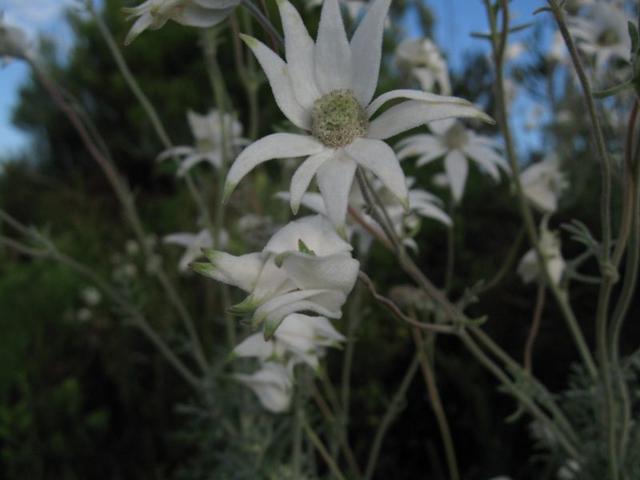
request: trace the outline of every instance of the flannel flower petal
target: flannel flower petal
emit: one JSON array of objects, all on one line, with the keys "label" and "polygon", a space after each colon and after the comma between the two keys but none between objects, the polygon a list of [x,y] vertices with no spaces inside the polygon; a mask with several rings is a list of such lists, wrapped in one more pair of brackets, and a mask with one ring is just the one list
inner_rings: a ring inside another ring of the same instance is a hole
[{"label": "flannel flower petal", "polygon": [[[209,230],[204,229],[195,234],[189,233],[176,233],[168,235],[163,238],[163,243],[178,245],[184,247],[185,251],[179,262],[178,267],[181,272],[186,272],[192,262],[202,255],[202,249],[213,249],[214,243]],[[228,233],[223,229],[220,233],[220,248],[226,247],[228,240]]]},{"label": "flannel flower petal", "polygon": [[290,223],[275,234],[267,244],[262,252],[239,256],[235,256],[219,251],[204,251],[209,262],[192,264],[194,270],[213,279],[238,287],[249,293],[248,297],[232,309],[236,313],[243,314],[252,312],[252,323],[256,326],[264,324],[264,338],[271,338],[285,318],[292,313],[309,312],[331,318],[340,318],[341,308],[355,283],[359,269],[359,263],[351,257],[351,246],[338,235],[327,220],[320,216],[310,216]]},{"label": "flannel flower petal", "polygon": [[[340,232],[344,228],[349,195],[357,166],[370,171],[406,206],[408,199],[408,192],[404,175],[395,154],[383,140],[430,121],[456,117],[470,117],[491,120],[466,100],[411,90],[397,90],[382,95],[372,102],[379,75],[383,31],[390,0],[373,0],[350,41],[347,37],[337,0],[324,0],[316,42],[311,38],[299,14],[288,0],[278,0],[284,30],[286,61],[256,39],[242,36],[265,72],[278,105],[284,115],[307,134],[276,133],[259,140],[245,149],[231,166],[226,180],[225,199],[229,196],[241,179],[259,164],[275,158],[308,157],[293,177],[291,187],[291,208],[296,211],[302,196],[315,177],[325,204],[327,216]],[[389,100],[404,100],[378,115],[379,108]]]},{"label": "flannel flower petal", "polygon": [[599,2],[589,6],[586,16],[573,17],[569,26],[571,32],[577,40],[577,45],[585,54],[595,56],[595,72],[602,72],[609,63],[614,60],[620,60],[629,61],[631,47],[631,43],[626,23],[631,19],[627,17],[623,8],[613,3]]},{"label": "flannel flower petal", "polygon": [[420,84],[423,90],[428,91],[433,91],[436,86],[441,94],[448,95],[451,93],[451,89],[448,69],[447,65],[438,48],[432,41],[427,38],[418,38],[403,41],[398,47],[396,51],[397,62],[401,68],[408,69],[410,73]]},{"label": "flannel flower petal", "polygon": [[124,11],[129,14],[128,19],[136,19],[125,40],[125,44],[129,44],[146,29],[155,30],[160,29],[170,20],[186,26],[206,28],[216,25],[228,17],[236,6],[240,3],[240,0],[147,0],[134,8],[125,8]]},{"label": "flannel flower petal", "polygon": [[554,155],[549,155],[542,161],[529,166],[521,175],[521,180],[525,196],[532,205],[544,213],[552,213],[556,211],[559,199],[563,191],[569,186],[565,176],[561,171],[558,157]]},{"label": "flannel flower petal", "polygon": [[[540,236],[539,238],[540,246],[547,270],[551,279],[554,284],[559,284],[565,269],[565,261],[562,256],[560,239],[557,233],[550,231],[547,226],[547,217],[544,217],[540,230]],[[532,281],[543,282],[543,277],[535,250],[531,248],[522,258],[518,266],[517,270],[524,283],[531,283]]]},{"label": "flannel flower petal", "polygon": [[433,134],[419,134],[408,137],[398,144],[398,156],[401,160],[408,157],[417,157],[417,166],[422,166],[444,156],[445,170],[448,184],[455,202],[460,202],[463,196],[468,172],[468,161],[472,160],[479,166],[481,170],[490,175],[497,182],[500,178],[500,169],[508,173],[508,166],[505,160],[496,150],[498,144],[489,137],[478,135],[464,127],[461,123],[452,119],[448,119],[430,123]]},{"label": "flannel flower petal", "polygon": [[[180,177],[184,176],[192,168],[202,162],[207,162],[215,168],[220,169],[225,158],[231,158],[235,150],[248,142],[242,138],[242,125],[230,114],[222,114],[216,110],[211,110],[207,115],[201,115],[192,111],[187,111],[187,117],[196,146],[178,146],[167,149],[157,157],[158,162],[173,158],[177,159],[181,162],[176,174]],[[227,143],[223,142],[223,131],[226,135]]]},{"label": "flannel flower petal", "polygon": [[251,389],[256,395],[263,406],[268,410],[274,413],[280,413],[286,411],[290,406],[293,388],[291,374],[284,366],[277,363],[265,362],[261,369],[251,374],[235,374],[234,378]]}]

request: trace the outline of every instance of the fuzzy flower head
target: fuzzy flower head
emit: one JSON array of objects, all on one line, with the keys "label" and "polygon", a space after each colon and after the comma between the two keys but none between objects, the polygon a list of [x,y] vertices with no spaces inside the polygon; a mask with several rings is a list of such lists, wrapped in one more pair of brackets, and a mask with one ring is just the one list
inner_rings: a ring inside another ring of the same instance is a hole
[{"label": "fuzzy flower head", "polygon": [[124,43],[129,44],[146,29],[155,30],[162,28],[170,19],[185,26],[204,28],[211,27],[224,20],[240,2],[240,0],[147,0],[134,8],[125,8],[124,11],[129,14],[128,19],[136,19]]},{"label": "fuzzy flower head", "polygon": [[195,146],[178,146],[167,149],[158,156],[158,161],[176,158],[180,160],[180,165],[177,172],[177,176],[183,176],[192,168],[202,162],[206,162],[218,169],[222,167],[225,158],[230,158],[235,150],[248,142],[242,136],[243,126],[233,115],[228,113],[223,115],[218,110],[211,110],[208,114],[202,115],[192,111],[187,111],[187,118],[195,142]]},{"label": "fuzzy flower head", "polygon": [[351,246],[338,235],[327,220],[320,216],[311,216],[292,222],[277,232],[269,241],[262,252],[236,256],[217,251],[204,251],[210,262],[193,264],[192,268],[203,275],[240,288],[250,294],[246,299],[232,308],[233,312],[239,314],[252,313],[252,324],[256,327],[264,323],[264,339],[271,338],[285,318],[292,313],[310,312],[330,318],[340,318],[342,306],[355,283],[359,269],[359,263],[351,257]]},{"label": "fuzzy flower head", "polygon": [[587,17],[576,17],[572,19],[570,27],[572,33],[577,39],[578,46],[585,54],[594,56],[596,71],[603,70],[612,60],[620,60],[629,61],[631,45],[627,27],[628,19],[623,9],[612,3],[598,2],[590,6]]},{"label": "fuzzy flower head", "polygon": [[[557,285],[561,280],[565,267],[565,262],[561,253],[561,243],[558,235],[548,229],[546,224],[547,219],[546,216],[541,225],[539,241],[546,268],[553,283]],[[544,277],[541,271],[537,255],[535,250],[531,248],[522,258],[518,266],[517,270],[524,283],[530,283],[533,281],[542,282]]]},{"label": "fuzzy flower head", "polygon": [[437,46],[430,39],[424,38],[404,40],[398,47],[396,51],[396,55],[398,63],[402,68],[407,68],[420,84],[423,90],[428,91],[433,91],[436,86],[439,92],[445,95],[449,95],[451,91],[450,81],[446,62]]},{"label": "fuzzy flower head", "polygon": [[446,178],[452,194],[454,201],[458,202],[462,199],[468,174],[469,160],[473,161],[479,166],[481,170],[490,175],[497,182],[500,178],[500,169],[508,173],[508,165],[502,156],[497,153],[498,144],[491,138],[476,134],[455,120],[449,119],[430,123],[433,134],[420,134],[409,137],[400,142],[398,156],[401,159],[414,156],[418,157],[417,166],[422,166],[444,156]]},{"label": "fuzzy flower head", "polygon": [[525,196],[532,205],[543,213],[551,213],[557,210],[559,198],[569,185],[566,178],[560,168],[558,156],[550,155],[541,162],[533,164],[524,171],[521,176],[521,180]]},{"label": "fuzzy flower head", "polygon": [[[315,178],[326,206],[328,216],[335,227],[341,232],[345,223],[349,194],[356,170],[359,166],[371,172],[406,206],[408,200],[406,179],[394,152],[383,140],[424,123],[450,117],[473,117],[491,120],[465,100],[412,90],[397,90],[386,93],[372,101],[378,79],[384,23],[391,0],[373,0],[350,41],[347,36],[337,0],[324,0],[316,42],[311,38],[298,12],[288,0],[278,0],[285,38],[286,62],[266,46],[254,38],[243,36],[266,74],[277,104],[286,117],[306,134],[280,133],[272,134],[248,146],[237,158],[228,173],[225,192],[227,198],[244,176],[261,163],[277,158],[307,157],[292,176],[290,204],[295,213],[298,209],[302,196]],[[390,100],[405,100],[378,114],[380,108]]]}]

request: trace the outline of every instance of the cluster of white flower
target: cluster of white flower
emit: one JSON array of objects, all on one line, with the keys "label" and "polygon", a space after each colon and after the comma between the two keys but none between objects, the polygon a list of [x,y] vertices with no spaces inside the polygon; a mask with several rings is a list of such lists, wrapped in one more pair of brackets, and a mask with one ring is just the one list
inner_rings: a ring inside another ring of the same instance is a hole
[{"label": "cluster of white flower", "polygon": [[[289,192],[279,193],[296,215],[301,205],[317,214],[292,222],[274,233],[260,252],[237,256],[223,252],[229,236],[224,231],[215,251],[211,234],[205,229],[196,234],[179,233],[165,237],[165,242],[179,244],[187,248],[178,268],[184,271],[190,264],[198,273],[245,290],[250,295],[231,310],[238,315],[250,315],[252,328],[263,330],[248,337],[234,349],[235,356],[259,358],[261,367],[252,374],[236,374],[237,379],[253,389],[265,407],[274,412],[287,410],[292,396],[294,365],[303,363],[315,369],[326,347],[338,344],[344,339],[329,322],[341,316],[341,309],[357,278],[359,263],[352,258],[350,241],[357,237],[360,255],[366,253],[376,231],[383,236],[383,229],[373,217],[355,178],[359,168],[387,212],[394,231],[407,247],[418,249],[413,237],[419,229],[421,218],[430,218],[451,227],[451,218],[442,210],[442,201],[422,188],[413,187],[414,180],[405,176],[399,161],[416,156],[418,168],[444,158],[444,173],[434,176],[449,188],[454,205],[462,201],[471,161],[497,182],[510,171],[496,139],[476,133],[458,120],[464,118],[491,122],[489,117],[465,100],[449,96],[451,89],[447,64],[436,45],[427,38],[404,40],[396,50],[396,64],[421,86],[422,90],[400,89],[373,98],[377,87],[384,29],[391,0],[372,0],[350,40],[346,33],[338,0],[323,0],[316,40],[311,37],[300,15],[288,0],[277,0],[284,33],[284,59],[255,38],[241,35],[264,71],[279,109],[300,133],[274,133],[250,144],[242,138],[242,126],[231,115],[187,113],[196,145],[174,147],[160,154],[159,159],[179,159],[179,177],[203,160],[220,170],[224,160],[243,147],[227,173],[224,195],[225,202],[243,178],[261,164],[269,160],[305,158],[292,176]],[[531,205],[544,214],[540,235],[541,247],[553,282],[559,283],[564,267],[558,236],[547,229],[548,216],[557,209],[558,199],[567,184],[554,156],[530,167],[521,175],[524,192]],[[223,20],[237,4],[238,0],[149,0],[129,12],[137,19],[129,35],[129,41],[146,28],[157,29],[170,19],[186,25],[205,27]],[[530,250],[517,268],[525,282],[542,279],[534,250]],[[580,46],[588,52],[589,41],[600,39],[583,21],[571,23]],[[414,134],[397,143],[395,152],[384,140],[425,124],[431,132]],[[356,1],[342,3],[355,21],[364,5]],[[523,53],[523,44],[512,44],[506,53],[509,61]],[[581,15],[592,2],[582,2],[572,11]],[[599,62],[606,62],[620,51],[615,47]],[[204,253],[208,262],[192,263]],[[319,192],[310,191],[314,178]]]},{"label": "cluster of white flower", "polygon": [[[281,411],[288,408],[291,390],[291,377],[294,365],[303,362],[315,368],[325,347],[338,344],[344,339],[327,320],[341,318],[341,309],[354,285],[359,271],[359,262],[351,257],[352,246],[341,238],[326,218],[316,215],[291,222],[274,235],[261,252],[235,256],[221,251],[205,250],[208,262],[193,263],[192,268],[203,275],[239,288],[249,293],[246,299],[232,308],[233,312],[241,315],[250,314],[253,328],[263,325],[263,331],[249,337],[233,351],[240,357],[256,357],[264,363],[254,375],[237,375],[238,379],[254,389],[265,407],[273,411]],[[316,314],[311,316],[302,312]]]}]

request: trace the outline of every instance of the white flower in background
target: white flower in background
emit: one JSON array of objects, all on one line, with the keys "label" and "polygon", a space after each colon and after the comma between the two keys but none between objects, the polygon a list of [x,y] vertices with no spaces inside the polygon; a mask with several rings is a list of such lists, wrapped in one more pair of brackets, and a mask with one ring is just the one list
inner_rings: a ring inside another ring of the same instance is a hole
[{"label": "white flower in background", "polygon": [[[163,242],[167,244],[173,244],[185,247],[185,251],[179,262],[178,266],[179,270],[183,272],[187,271],[191,263],[203,255],[202,250],[209,249],[214,247],[214,241],[208,229],[204,229],[195,234],[183,232],[168,235],[163,238]],[[227,233],[224,229],[219,232],[220,242],[219,248],[224,248],[228,245],[229,238]]]},{"label": "white flower in background", "polygon": [[[540,246],[545,263],[550,277],[553,283],[557,285],[560,281],[565,268],[565,262],[561,253],[561,245],[559,236],[554,232],[549,231],[546,224],[548,219],[545,217],[542,222],[539,239]],[[544,278],[541,271],[536,252],[534,249],[530,249],[523,257],[518,266],[517,270],[524,283],[530,283],[534,281],[542,282]]]},{"label": "white flower in background", "polygon": [[556,211],[559,199],[563,191],[568,187],[568,183],[563,173],[560,168],[559,160],[556,155],[551,154],[542,161],[534,164],[527,168],[521,175],[521,180],[525,196],[534,207],[545,213],[551,213]]},{"label": "white flower in background", "polygon": [[359,263],[351,257],[352,247],[338,235],[327,220],[321,216],[310,216],[290,223],[275,234],[260,253],[235,256],[219,251],[205,251],[209,263],[198,263],[191,265],[197,272],[214,279],[240,288],[250,294],[247,298],[232,309],[238,314],[253,312],[253,326],[264,323],[264,338],[270,338],[285,318],[292,313],[311,312],[330,318],[340,318],[342,306],[355,283],[359,269]]},{"label": "white flower in background", "polygon": [[[393,151],[383,140],[419,125],[444,118],[459,117],[489,118],[465,100],[410,90],[390,91],[371,102],[377,83],[380,65],[383,27],[390,0],[374,0],[356,30],[350,42],[346,34],[337,0],[324,0],[316,42],[310,37],[299,14],[288,0],[279,0],[279,6],[285,37],[286,63],[270,49],[254,38],[243,37],[256,56],[266,74],[279,107],[291,123],[311,134],[276,133],[259,140],[246,148],[235,161],[228,174],[225,190],[225,199],[229,196],[241,179],[259,164],[275,158],[307,157],[294,174],[291,183],[291,208],[296,213],[302,196],[315,176],[320,191],[325,201],[328,216],[339,231],[344,227],[350,189],[358,165],[370,171],[403,203],[407,204],[407,187],[403,172]],[[382,105],[397,98],[406,100],[373,117]]]},{"label": "white flower in background", "polygon": [[[232,115],[227,113],[223,115],[217,110],[211,110],[207,115],[201,115],[192,111],[187,111],[187,117],[195,142],[195,146],[178,146],[167,149],[158,156],[158,161],[174,158],[178,158],[181,162],[177,175],[182,176],[192,168],[202,162],[206,162],[218,169],[222,167],[225,158],[224,151],[226,146],[227,153],[226,158],[230,158],[233,154],[234,149],[246,144],[247,140],[242,138],[242,124]],[[226,135],[226,145],[224,140],[223,131]]]},{"label": "white flower in background", "polygon": [[305,363],[315,370],[319,364],[319,358],[323,356],[327,347],[336,347],[345,341],[344,336],[337,331],[326,317],[318,316],[310,316],[296,313],[287,316],[275,333],[272,339],[267,341],[261,333],[252,334],[234,348],[233,353],[239,357],[255,357],[264,361],[271,360],[281,360],[290,367],[301,362]]},{"label": "white flower in background", "polygon": [[481,170],[489,174],[494,180],[499,181],[500,177],[499,168],[508,173],[508,165],[502,156],[497,153],[495,149],[499,147],[498,143],[489,137],[477,134],[465,128],[461,123],[450,119],[430,123],[433,134],[419,134],[408,137],[398,144],[398,159],[403,159],[409,157],[418,156],[417,166],[422,166],[444,156],[445,170],[448,182],[454,201],[458,202],[462,199],[468,173],[468,161],[471,160],[477,163]]},{"label": "white flower in background", "polygon": [[137,18],[127,36],[124,44],[129,44],[146,29],[156,30],[161,28],[170,20],[186,26],[205,28],[211,27],[227,18],[235,7],[239,4],[241,0],[147,0],[134,8],[125,8],[124,11],[129,14],[127,20]]},{"label": "white flower in background", "polygon": [[[375,189],[387,212],[398,236],[402,239],[406,246],[416,249],[416,244],[410,237],[419,231],[420,222],[419,217],[433,219],[448,226],[452,225],[451,219],[442,209],[442,201],[434,195],[422,189],[410,187],[415,183],[413,178],[407,177],[409,209],[408,210],[378,181],[371,182],[371,186]],[[349,206],[359,213],[359,221],[367,224],[374,230],[383,232],[382,227],[367,213],[367,205],[358,187],[354,185],[350,193]],[[346,228],[347,239],[355,235],[360,239],[359,246],[359,252],[366,252],[370,247],[372,239],[370,231],[363,225],[349,216]],[[326,216],[326,208],[322,197],[319,193],[306,192],[301,199],[301,205],[316,213]],[[290,197],[289,192],[279,192],[277,197],[289,202]]]},{"label": "white flower in background", "polygon": [[585,54],[594,56],[596,72],[602,70],[613,60],[620,60],[629,61],[631,45],[627,27],[628,19],[623,9],[611,3],[599,2],[590,6],[587,17],[575,17],[571,19],[570,30],[577,40],[577,45]]},{"label": "white flower in background", "polygon": [[87,287],[82,290],[80,295],[82,299],[85,304],[92,307],[98,305],[102,298],[100,291],[94,287]]},{"label": "white flower in background", "polygon": [[566,462],[557,472],[557,480],[577,480],[580,472],[580,464],[575,460],[571,459]]},{"label": "white flower in background", "polygon": [[3,12],[0,12],[0,59],[3,57],[29,59],[32,53],[31,45],[25,32],[18,27],[6,24],[4,20]]},{"label": "white flower in background", "polygon": [[278,413],[286,411],[290,406],[292,394],[292,381],[290,372],[282,365],[276,363],[268,362],[263,364],[261,369],[252,374],[235,374],[234,378],[250,388],[256,395],[263,406],[271,412]]},{"label": "white flower in background", "polygon": [[397,60],[400,66],[408,68],[410,72],[420,84],[423,90],[428,91],[434,91],[434,87],[438,88],[439,93],[446,95],[451,94],[451,88],[448,70],[448,67],[439,49],[430,39],[424,38],[410,39],[401,42],[396,51]]}]

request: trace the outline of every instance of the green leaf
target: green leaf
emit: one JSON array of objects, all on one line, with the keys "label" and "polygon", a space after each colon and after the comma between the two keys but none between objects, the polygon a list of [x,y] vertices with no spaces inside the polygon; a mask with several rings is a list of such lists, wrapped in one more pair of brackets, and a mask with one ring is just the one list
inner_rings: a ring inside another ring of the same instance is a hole
[{"label": "green leaf", "polygon": [[640,46],[640,34],[637,26],[633,22],[629,21],[628,26],[629,35],[631,40],[631,54],[632,56],[637,53]]}]

